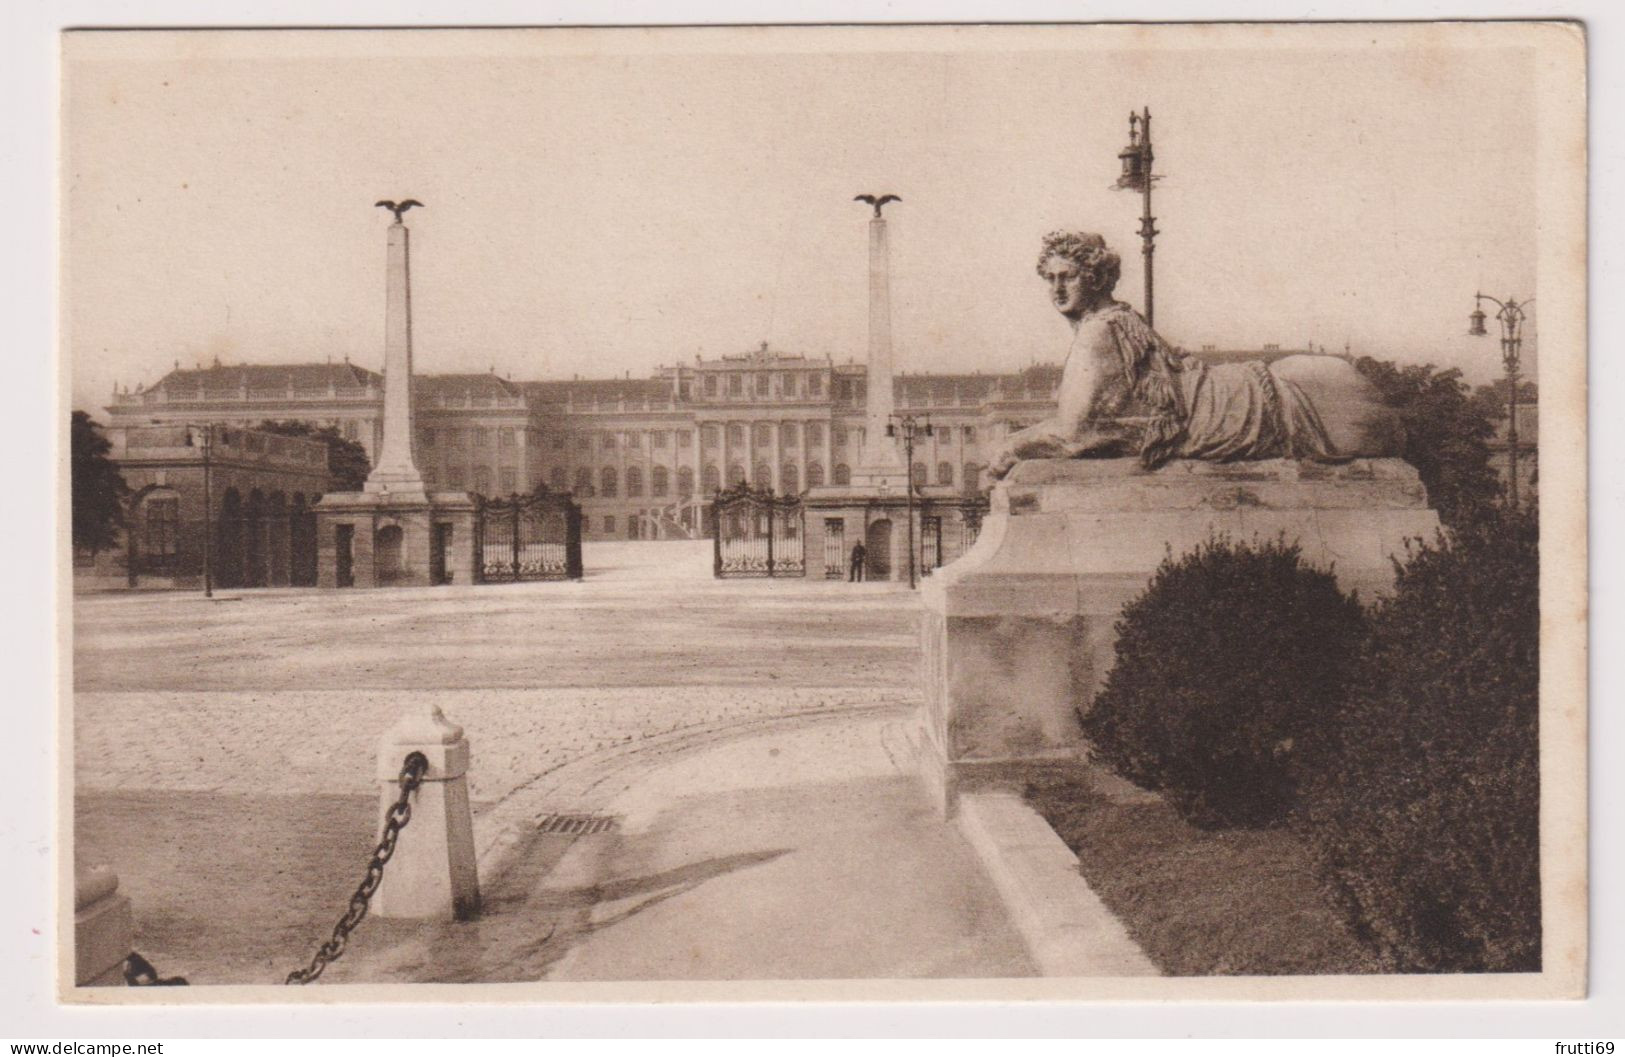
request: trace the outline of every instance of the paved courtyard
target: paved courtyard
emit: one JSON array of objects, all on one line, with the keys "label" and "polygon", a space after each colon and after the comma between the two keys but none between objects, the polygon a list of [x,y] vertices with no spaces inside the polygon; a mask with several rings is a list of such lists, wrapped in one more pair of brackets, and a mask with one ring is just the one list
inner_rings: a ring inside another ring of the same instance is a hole
[{"label": "paved courtyard", "polygon": [[[404,708],[436,704],[466,729],[474,754],[470,777],[488,912],[478,924],[434,929],[368,920],[328,980],[474,980],[1023,975],[1033,970],[959,835],[932,815],[911,778],[911,721],[919,690],[914,595],[894,584],[711,580],[709,543],[589,544],[585,582],[340,593],[278,590],[223,592],[215,602],[176,593],[86,595],[75,599],[73,730],[78,853],[114,862],[137,909],[140,949],[162,967],[206,983],[277,982],[323,938],[356,880],[375,828],[374,743]],[[553,811],[595,811],[621,819],[616,833],[576,839],[536,833],[535,821]]]}]

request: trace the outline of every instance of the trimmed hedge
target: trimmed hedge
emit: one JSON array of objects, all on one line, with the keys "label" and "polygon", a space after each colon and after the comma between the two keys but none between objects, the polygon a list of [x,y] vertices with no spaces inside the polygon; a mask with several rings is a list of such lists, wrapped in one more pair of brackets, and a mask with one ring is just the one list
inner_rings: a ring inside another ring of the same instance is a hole
[{"label": "trimmed hedge", "polygon": [[1144,594],[1126,606],[1117,625],[1116,664],[1082,722],[1095,758],[1141,786],[1162,791],[1185,820],[1202,827],[1263,825],[1279,820],[1295,805],[1299,771],[1293,762],[1341,700],[1364,634],[1364,616],[1357,601],[1341,591],[1331,573],[1304,565],[1299,548],[1281,541],[1248,544],[1215,537],[1188,555],[1165,558]]},{"label": "trimmed hedge", "polygon": [[1538,524],[1534,514],[1503,515],[1414,550],[1399,570],[1395,594],[1375,607],[1369,635],[1349,695],[1313,765],[1301,823],[1329,891],[1357,934],[1392,971],[1536,971],[1540,968],[1539,785],[1539,601]]}]

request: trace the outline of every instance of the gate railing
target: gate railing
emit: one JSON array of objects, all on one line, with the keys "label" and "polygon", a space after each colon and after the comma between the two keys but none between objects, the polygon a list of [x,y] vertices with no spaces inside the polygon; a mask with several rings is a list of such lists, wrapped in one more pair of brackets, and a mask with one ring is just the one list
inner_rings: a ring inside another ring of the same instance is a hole
[{"label": "gate railing", "polygon": [[801,577],[805,575],[805,540],[803,507],[799,495],[778,496],[769,489],[757,490],[742,484],[716,494],[711,503],[711,520],[715,530],[713,537],[713,573],[716,578],[748,577]]},{"label": "gate railing", "polygon": [[475,566],[478,582],[487,583],[545,580],[581,579],[583,572],[581,553],[581,511],[570,493],[553,493],[542,487],[530,495],[511,494],[506,500],[477,497],[477,528],[475,534]]}]

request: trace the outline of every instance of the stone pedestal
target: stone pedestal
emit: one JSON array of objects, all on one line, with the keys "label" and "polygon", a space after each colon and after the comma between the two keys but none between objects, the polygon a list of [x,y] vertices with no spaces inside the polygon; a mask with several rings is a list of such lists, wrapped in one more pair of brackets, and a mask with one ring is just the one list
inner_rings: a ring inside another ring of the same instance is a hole
[{"label": "stone pedestal", "polygon": [[1432,539],[1440,524],[1413,467],[1398,459],[1356,460],[1339,466],[1284,460],[1232,463],[1173,462],[1153,472],[1127,460],[1035,460],[1019,463],[992,494],[992,508],[977,543],[967,554],[923,583],[924,777],[950,814],[959,791],[988,788],[1016,789],[1045,769],[1076,769],[1087,755],[1077,715],[1088,707],[1114,661],[1115,623],[1124,604],[1142,592],[1165,555],[1186,553],[1217,533],[1242,542],[1283,537],[1298,543],[1308,563],[1333,569],[1342,587],[1368,599],[1392,588],[1391,556],[1403,556],[1407,538]]},{"label": "stone pedestal", "polygon": [[370,491],[326,494],[316,506],[318,587],[430,586],[441,583],[474,583],[475,539],[478,523],[474,498],[463,492],[437,492],[416,496]]},{"label": "stone pedestal", "polygon": [[382,813],[399,800],[399,778],[405,758],[414,751],[424,753],[430,763],[420,786],[410,801],[412,816],[400,833],[395,853],[385,868],[384,876],[373,898],[373,913],[383,918],[432,918],[466,920],[479,913],[480,898],[467,778],[470,751],[461,727],[449,722],[437,706],[406,714],[379,742],[377,769]]},{"label": "stone pedestal", "polygon": [[134,926],[130,900],[120,892],[117,875],[108,866],[95,866],[75,871],[75,986],[125,986],[124,963],[134,948]]}]

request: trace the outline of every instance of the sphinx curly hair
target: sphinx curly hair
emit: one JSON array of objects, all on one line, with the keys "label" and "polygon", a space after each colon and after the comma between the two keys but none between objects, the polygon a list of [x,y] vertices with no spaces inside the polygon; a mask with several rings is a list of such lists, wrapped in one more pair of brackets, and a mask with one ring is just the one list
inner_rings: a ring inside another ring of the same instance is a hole
[{"label": "sphinx curly hair", "polygon": [[1042,277],[1044,262],[1051,256],[1060,256],[1077,264],[1090,274],[1095,288],[1110,294],[1119,280],[1121,267],[1119,255],[1108,248],[1102,236],[1092,233],[1062,230],[1055,230],[1044,236],[1040,255],[1035,268]]}]

